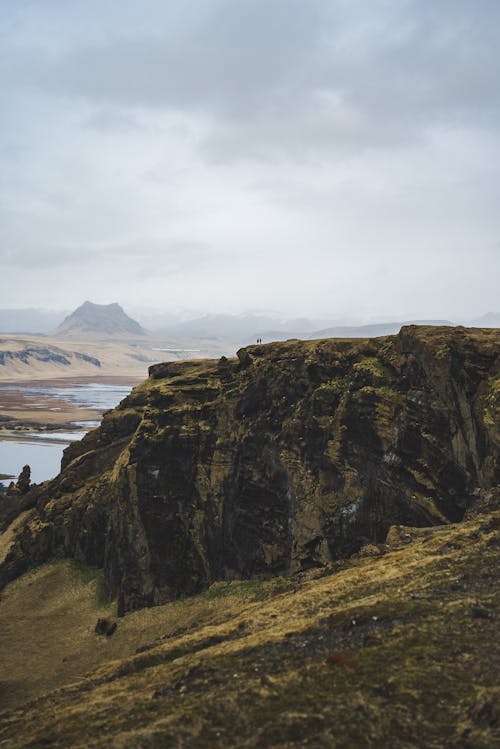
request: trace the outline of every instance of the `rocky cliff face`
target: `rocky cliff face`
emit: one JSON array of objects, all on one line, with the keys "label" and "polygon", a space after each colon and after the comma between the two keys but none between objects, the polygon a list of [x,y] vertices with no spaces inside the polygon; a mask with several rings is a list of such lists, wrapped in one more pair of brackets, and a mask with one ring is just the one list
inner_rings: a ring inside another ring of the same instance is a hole
[{"label": "rocky cliff face", "polygon": [[291,341],[242,349],[235,360],[172,362],[151,367],[149,379],[104,418],[102,426],[66,450],[61,474],[54,480],[30,491],[23,499],[24,518],[18,520],[0,571],[0,584],[5,584],[30,566],[56,556],[70,556],[103,568],[109,594],[118,596],[120,612],[200,591],[214,581],[295,572],[348,556],[367,543],[383,541],[390,524],[425,526],[460,520],[470,506],[488,496],[500,482],[500,335],[499,331],[408,326],[396,336],[369,340]]}]

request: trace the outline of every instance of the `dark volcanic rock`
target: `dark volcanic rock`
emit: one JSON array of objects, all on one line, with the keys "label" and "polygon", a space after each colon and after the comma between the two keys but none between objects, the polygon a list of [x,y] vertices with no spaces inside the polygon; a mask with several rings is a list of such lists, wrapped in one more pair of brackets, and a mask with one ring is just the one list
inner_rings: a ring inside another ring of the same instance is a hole
[{"label": "dark volcanic rock", "polygon": [[70,556],[103,568],[108,592],[119,597],[119,612],[197,592],[217,580],[287,573],[311,568],[354,553],[367,544],[383,543],[391,525],[426,526],[460,520],[478,497],[499,484],[499,331],[409,326],[396,336],[369,340],[294,341],[251,347],[228,362],[198,361],[159,364],[150,369],[150,378],[103,419],[102,426],[66,450],[62,473],[36,493],[36,515],[22,526],[0,570],[0,584],[5,584],[31,566],[55,556]]},{"label": "dark volcanic rock", "polygon": [[99,618],[95,626],[95,634],[109,637],[113,635],[117,628],[117,622],[106,618]]},{"label": "dark volcanic rock", "polygon": [[31,469],[29,465],[25,465],[20,473],[18,478],[17,485],[18,491],[22,494],[26,494],[30,488],[31,476]]}]

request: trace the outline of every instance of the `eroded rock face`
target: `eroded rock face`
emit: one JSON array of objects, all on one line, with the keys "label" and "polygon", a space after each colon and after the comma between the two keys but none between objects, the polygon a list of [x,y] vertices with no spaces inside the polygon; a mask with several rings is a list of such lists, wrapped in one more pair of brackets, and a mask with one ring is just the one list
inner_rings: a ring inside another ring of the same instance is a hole
[{"label": "eroded rock face", "polygon": [[104,568],[109,594],[118,595],[120,612],[199,591],[215,580],[285,573],[320,565],[351,554],[367,544],[383,542],[391,524],[424,526],[460,520],[478,494],[499,485],[499,331],[408,326],[397,336],[367,340],[291,341],[247,348],[233,360],[168,363],[151,367],[149,379],[105,417],[101,427],[66,449],[61,475],[27,495],[38,510],[23,527],[0,570],[0,583],[4,584],[30,566],[54,556],[71,556]]}]

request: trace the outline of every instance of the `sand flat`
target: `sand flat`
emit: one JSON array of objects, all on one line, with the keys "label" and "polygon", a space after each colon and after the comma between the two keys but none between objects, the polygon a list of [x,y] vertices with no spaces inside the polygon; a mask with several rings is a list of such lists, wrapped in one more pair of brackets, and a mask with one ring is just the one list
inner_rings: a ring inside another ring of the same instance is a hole
[{"label": "sand flat", "polygon": [[103,385],[136,386],[142,379],[135,377],[115,375],[102,375],[90,377],[74,377],[8,382],[2,382],[0,386],[0,438],[11,437],[19,438],[19,432],[34,429],[42,429],[47,426],[52,427],[67,427],[76,421],[99,421],[102,415],[102,409],[84,407],[65,399],[63,395],[50,393],[33,392],[33,389],[44,388],[51,388],[62,390],[80,385],[94,384]]}]

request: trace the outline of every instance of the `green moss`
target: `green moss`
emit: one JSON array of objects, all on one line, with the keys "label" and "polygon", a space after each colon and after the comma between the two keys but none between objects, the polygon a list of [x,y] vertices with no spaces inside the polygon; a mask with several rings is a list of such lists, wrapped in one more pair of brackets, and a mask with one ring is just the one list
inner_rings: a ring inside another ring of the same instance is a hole
[{"label": "green moss", "polygon": [[486,425],[498,427],[500,419],[500,377],[493,377],[488,380],[487,387],[487,393],[483,399],[484,409],[484,421]]},{"label": "green moss", "polygon": [[353,365],[353,371],[365,371],[370,373],[376,378],[390,381],[393,375],[389,367],[376,357],[367,357]]},{"label": "green moss", "polygon": [[214,600],[222,598],[237,597],[250,597],[250,599],[263,600],[290,589],[294,583],[289,579],[279,576],[272,578],[255,578],[246,580],[227,582],[217,582],[205,591],[192,600]]},{"label": "green moss", "polygon": [[[87,584],[93,583],[95,587],[95,600],[98,607],[105,607],[111,602],[106,592],[104,573],[102,569],[88,565],[82,561],[71,559],[70,563],[73,573],[83,582]],[[68,561],[64,559],[64,564]]]}]

